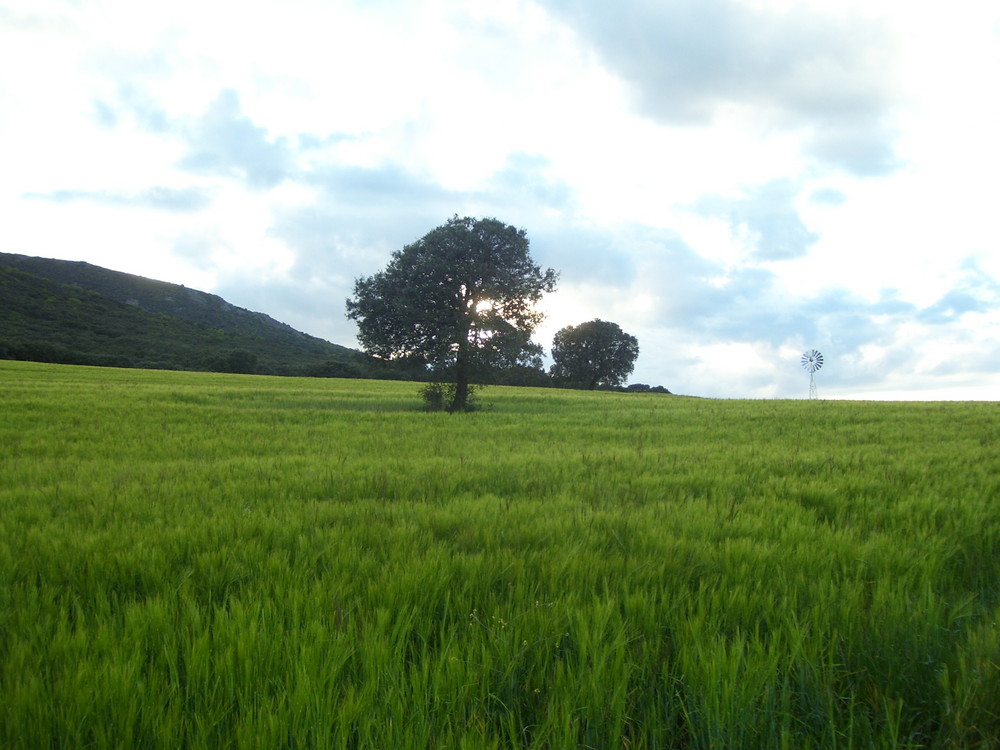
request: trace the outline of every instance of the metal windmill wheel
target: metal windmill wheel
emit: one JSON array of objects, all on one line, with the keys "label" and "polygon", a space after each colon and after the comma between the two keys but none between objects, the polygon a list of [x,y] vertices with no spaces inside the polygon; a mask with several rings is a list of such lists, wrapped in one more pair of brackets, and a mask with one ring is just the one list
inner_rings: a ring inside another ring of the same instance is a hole
[{"label": "metal windmill wheel", "polygon": [[809,349],[802,354],[800,361],[801,366],[810,374],[809,399],[816,399],[817,395],[814,376],[816,371],[822,368],[824,361],[822,353],[815,349]]}]

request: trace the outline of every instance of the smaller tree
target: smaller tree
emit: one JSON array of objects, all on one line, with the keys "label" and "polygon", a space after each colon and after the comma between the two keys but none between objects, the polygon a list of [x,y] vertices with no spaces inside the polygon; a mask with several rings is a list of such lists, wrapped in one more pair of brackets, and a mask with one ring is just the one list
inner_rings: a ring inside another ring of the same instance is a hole
[{"label": "smaller tree", "polygon": [[596,319],[579,325],[566,327],[557,332],[553,340],[552,355],[554,362],[550,372],[556,380],[590,389],[620,386],[634,369],[634,364],[639,352],[637,338],[626,333],[615,323]]}]

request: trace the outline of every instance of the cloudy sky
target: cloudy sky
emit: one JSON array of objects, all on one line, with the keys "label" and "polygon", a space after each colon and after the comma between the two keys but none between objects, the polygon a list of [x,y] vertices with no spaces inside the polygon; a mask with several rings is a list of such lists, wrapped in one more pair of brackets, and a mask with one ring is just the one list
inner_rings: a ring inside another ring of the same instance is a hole
[{"label": "cloudy sky", "polygon": [[343,316],[354,278],[383,268],[390,254],[455,215],[493,216],[527,230],[536,262],[561,271],[560,289],[545,300],[546,322],[535,338],[547,348],[558,328],[596,318],[614,321],[639,339],[641,352],[631,381],[664,385],[676,393],[727,398],[804,398],[809,380],[798,364],[802,350],[817,347],[827,359],[816,380],[821,398],[1000,399],[1000,5],[993,0],[918,3],[905,0],[419,0],[0,0],[0,251],[78,260],[209,291],[337,343],[355,347],[355,326]]}]

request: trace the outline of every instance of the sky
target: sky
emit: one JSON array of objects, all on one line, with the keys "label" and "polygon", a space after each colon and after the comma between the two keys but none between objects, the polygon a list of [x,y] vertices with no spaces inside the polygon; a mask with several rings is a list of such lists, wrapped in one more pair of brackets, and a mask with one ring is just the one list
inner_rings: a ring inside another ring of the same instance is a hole
[{"label": "sky", "polygon": [[454,216],[494,217],[526,230],[535,262],[560,272],[559,288],[541,303],[547,317],[534,338],[547,349],[558,329],[597,318],[613,321],[639,340],[640,354],[629,382],[665,386],[674,393],[719,398],[807,398],[810,378],[798,361],[804,349],[819,349],[826,363],[814,376],[820,399],[1000,400],[1000,4],[992,0],[917,3],[900,0],[349,0],[0,0],[0,251],[89,263],[208,291],[335,343],[357,347],[355,324],[343,312],[355,279],[383,269],[392,254]]}]

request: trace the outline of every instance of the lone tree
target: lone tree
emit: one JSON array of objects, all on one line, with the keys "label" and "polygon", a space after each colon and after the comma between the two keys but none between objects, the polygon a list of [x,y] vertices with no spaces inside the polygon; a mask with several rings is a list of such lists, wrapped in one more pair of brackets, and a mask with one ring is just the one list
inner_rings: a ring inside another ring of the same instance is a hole
[{"label": "lone tree", "polygon": [[620,386],[632,371],[639,352],[637,339],[626,333],[615,323],[596,319],[576,326],[568,326],[557,332],[553,340],[552,355],[554,362],[550,372],[554,378],[564,382],[577,384],[592,390],[600,386],[615,387]]},{"label": "lone tree", "polygon": [[554,291],[558,275],[551,268],[544,271],[531,260],[526,232],[492,218],[478,219],[455,217],[394,254],[384,271],[355,280],[354,297],[347,300],[347,317],[359,323],[359,342],[367,352],[386,359],[420,358],[439,376],[447,374],[454,387],[448,411],[466,410],[471,381],[493,367],[530,362],[540,355],[540,346],[530,343],[530,335],[543,317],[533,308],[544,292]]}]

